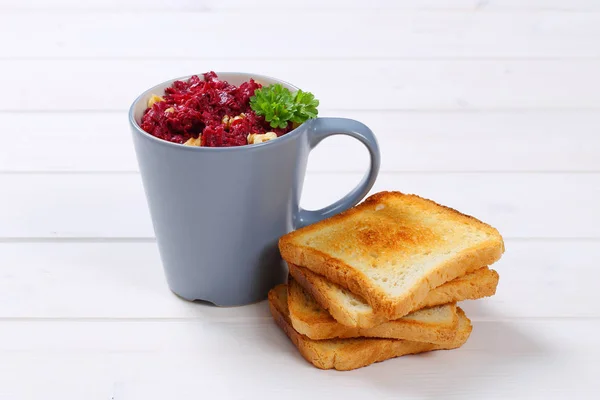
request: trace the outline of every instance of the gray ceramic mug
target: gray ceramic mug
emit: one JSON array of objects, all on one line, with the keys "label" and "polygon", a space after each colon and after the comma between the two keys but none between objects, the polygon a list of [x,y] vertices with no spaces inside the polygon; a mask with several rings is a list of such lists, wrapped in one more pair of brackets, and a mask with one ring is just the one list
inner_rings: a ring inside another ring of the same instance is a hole
[{"label": "gray ceramic mug", "polygon": [[[172,80],[147,90],[135,100],[130,109],[129,116],[138,162],[162,262],[170,289],[176,294],[187,300],[204,300],[220,306],[231,306],[249,304],[266,298],[269,289],[286,279],[287,270],[280,257],[277,245],[279,238],[292,230],[334,215],[355,205],[366,195],[375,182],[380,167],[380,154],[376,138],[368,127],[357,121],[340,118],[320,118],[308,121],[280,138],[260,144],[236,147],[216,148],[184,146],[159,139],[143,131],[139,124],[151,94],[163,94],[165,88],[172,84]],[[349,135],[361,141],[370,152],[370,168],[358,186],[340,200],[320,210],[312,211],[301,209],[299,205],[309,151],[325,138],[337,134]],[[285,82],[264,76],[241,73],[218,73],[218,77],[236,85],[253,78],[264,85],[280,83],[294,92],[297,88]]]}]

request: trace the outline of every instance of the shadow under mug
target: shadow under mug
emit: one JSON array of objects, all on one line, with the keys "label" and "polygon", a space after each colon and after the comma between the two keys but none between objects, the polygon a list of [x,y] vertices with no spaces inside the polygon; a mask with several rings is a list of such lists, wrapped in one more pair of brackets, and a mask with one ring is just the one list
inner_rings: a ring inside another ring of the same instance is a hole
[{"label": "shadow under mug", "polygon": [[[220,306],[233,306],[249,304],[265,299],[270,288],[286,280],[287,269],[278,252],[278,239],[290,231],[334,215],[356,205],[371,189],[376,179],[380,164],[380,153],[376,138],[368,127],[355,120],[340,118],[319,118],[308,121],[280,138],[260,144],[236,147],[211,148],[186,146],[158,139],[142,130],[139,124],[151,94],[161,95],[175,80],[170,80],[154,87],[141,94],[130,107],[129,116],[135,149],[159,251],[169,287],[177,295],[188,300],[204,300]],[[299,205],[309,152],[324,138],[339,134],[348,135],[364,143],[370,154],[370,168],[356,188],[338,201],[323,209],[312,211],[302,209]],[[237,86],[251,78],[264,85],[279,83],[293,91],[298,89],[283,81],[260,75],[244,73],[217,73],[219,78]]]}]

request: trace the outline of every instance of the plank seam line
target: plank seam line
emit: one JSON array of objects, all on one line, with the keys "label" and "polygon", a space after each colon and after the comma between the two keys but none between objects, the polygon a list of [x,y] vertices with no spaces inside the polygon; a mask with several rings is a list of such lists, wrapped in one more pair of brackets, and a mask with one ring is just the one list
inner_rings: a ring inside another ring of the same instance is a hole
[{"label": "plank seam line", "polygon": [[305,57],[286,56],[274,57],[238,57],[216,56],[205,57],[183,56],[162,57],[154,56],[84,56],[51,56],[0,56],[0,62],[23,62],[36,61],[49,62],[78,61],[86,62],[91,61],[160,61],[219,61],[223,60],[230,61],[306,61],[310,62],[323,61],[442,61],[524,61],[528,62],[581,61],[600,61],[600,56],[592,55],[555,56],[551,55],[544,56],[439,56],[430,56],[339,56]]},{"label": "plank seam line", "polygon": [[[520,174],[543,175],[589,175],[600,174],[600,170],[423,170],[383,170],[378,174],[383,175],[472,175],[502,174],[511,175]],[[0,175],[54,175],[58,176],[63,175],[139,175],[139,171],[135,170],[109,170],[105,171],[101,170],[0,170]],[[311,170],[310,167],[307,171],[307,175],[356,175],[363,174],[364,170]]]},{"label": "plank seam line", "polygon": [[174,8],[160,7],[150,9],[141,7],[127,7],[121,8],[111,7],[107,8],[97,7],[78,8],[66,7],[29,7],[1,6],[0,10],[9,14],[57,14],[61,13],[68,14],[87,14],[91,13],[112,14],[122,13],[149,14],[177,14],[184,13],[207,14],[249,14],[262,13],[266,10],[270,10],[272,14],[284,14],[292,11],[304,14],[315,13],[313,11],[328,12],[345,15],[368,12],[374,15],[384,12],[392,14],[410,12],[429,14],[470,14],[474,13],[491,15],[498,14],[537,14],[541,12],[562,13],[568,14],[575,13],[600,13],[599,9],[587,7],[545,7],[541,6],[533,7],[494,7],[480,6],[456,8],[446,7],[383,7],[373,8],[369,7],[342,9],[335,7],[292,7],[276,9],[266,6],[220,8],[202,7],[178,7]]},{"label": "plank seam line", "polygon": [[[0,244],[25,244],[48,243],[62,243],[67,244],[90,243],[94,244],[111,243],[156,243],[155,237],[147,237],[0,237]],[[592,242],[600,242],[600,237],[518,237],[504,236],[504,241],[517,242]]]},{"label": "plank seam line", "polygon": [[[232,325],[244,325],[253,324],[257,322],[272,323],[272,317],[268,315],[262,316],[241,316],[218,318],[213,318],[200,315],[196,317],[0,317],[0,323],[5,322],[33,322],[37,323],[50,322],[91,322],[95,323],[110,322],[120,323],[139,322],[159,323],[164,322],[168,323],[187,322],[193,322],[228,323]],[[495,318],[487,317],[469,317],[473,322],[490,323],[508,321],[531,321],[535,322],[554,321],[567,321],[572,322],[575,320],[593,322],[600,321],[600,316],[533,316],[511,317],[504,316]]]}]

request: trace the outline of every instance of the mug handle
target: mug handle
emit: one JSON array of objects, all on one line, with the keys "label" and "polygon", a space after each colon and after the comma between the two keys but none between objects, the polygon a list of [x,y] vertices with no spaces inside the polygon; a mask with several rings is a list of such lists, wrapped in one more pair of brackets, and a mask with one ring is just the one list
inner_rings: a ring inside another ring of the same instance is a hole
[{"label": "mug handle", "polygon": [[378,143],[371,129],[359,121],[343,118],[317,118],[313,123],[312,127],[308,132],[308,141],[311,150],[327,137],[340,134],[347,135],[359,140],[368,149],[370,157],[370,167],[358,185],[344,197],[332,204],[319,210],[306,210],[299,208],[296,220],[296,228],[300,228],[306,226],[337,214],[346,210],[354,206],[364,198],[374,184],[379,171],[381,158]]}]

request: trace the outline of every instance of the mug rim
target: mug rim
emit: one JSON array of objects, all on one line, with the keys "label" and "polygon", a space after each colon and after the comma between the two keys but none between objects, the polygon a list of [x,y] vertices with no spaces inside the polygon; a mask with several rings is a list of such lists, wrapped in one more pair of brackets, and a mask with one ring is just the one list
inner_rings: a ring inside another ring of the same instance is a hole
[{"label": "mug rim", "polygon": [[[161,139],[143,130],[134,118],[135,109],[138,104],[146,95],[150,93],[158,87],[168,85],[179,80],[186,80],[194,76],[201,76],[201,74],[193,74],[167,80],[161,83],[155,85],[141,93],[132,103],[128,112],[130,124],[135,131],[148,139],[152,140],[161,145],[174,147],[186,151],[209,152],[223,152],[246,151],[254,149],[258,149],[287,141],[300,134],[300,129],[307,123],[315,119],[309,120],[287,133],[277,138],[277,140],[272,140],[257,144],[239,146],[219,147],[197,146],[186,146],[182,144]],[[215,72],[218,77],[220,74],[229,75],[238,75],[258,80],[263,79],[271,80],[286,85],[295,90],[299,90],[299,88],[289,82],[276,78],[271,77],[266,75],[242,72],[234,72],[223,71]]]}]

